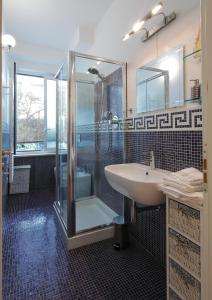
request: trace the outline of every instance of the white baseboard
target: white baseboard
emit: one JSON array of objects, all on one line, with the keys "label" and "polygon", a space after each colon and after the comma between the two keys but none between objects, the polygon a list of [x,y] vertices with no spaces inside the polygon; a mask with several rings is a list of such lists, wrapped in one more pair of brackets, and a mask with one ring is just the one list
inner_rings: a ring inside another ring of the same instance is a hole
[{"label": "white baseboard", "polygon": [[71,238],[68,238],[68,244],[67,242],[68,250],[69,250],[77,248],[94,243],[104,240],[109,239],[114,237],[114,226],[111,226],[100,229],[96,229],[92,231],[87,232],[80,234],[77,235]]},{"label": "white baseboard", "polygon": [[67,246],[68,250],[71,250],[94,243],[104,240],[109,239],[114,237],[114,225],[98,229],[95,229],[92,231],[81,233],[73,237],[69,238],[68,237],[65,229],[57,210],[54,204],[54,208],[59,222],[61,227],[62,227],[62,232],[63,238]]}]

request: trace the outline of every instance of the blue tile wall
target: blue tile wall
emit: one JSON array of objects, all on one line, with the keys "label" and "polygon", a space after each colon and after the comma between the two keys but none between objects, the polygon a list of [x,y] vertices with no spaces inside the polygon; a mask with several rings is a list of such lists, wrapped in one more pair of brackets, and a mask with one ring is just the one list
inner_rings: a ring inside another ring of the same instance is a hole
[{"label": "blue tile wall", "polygon": [[100,132],[80,133],[80,140],[77,144],[77,166],[84,169],[92,175],[92,193],[98,197],[107,205],[117,213],[121,215],[123,214],[123,196],[111,188],[107,181],[105,177],[104,171],[104,167],[111,164],[118,164],[123,162],[124,132],[114,132]]},{"label": "blue tile wall", "polygon": [[140,244],[150,253],[151,253],[155,260],[159,262],[162,266],[166,266],[166,214],[165,205],[161,205],[157,207],[149,207],[141,209],[136,209],[136,222],[129,225],[129,229],[131,234],[137,241]]},{"label": "blue tile wall", "polygon": [[[113,190],[106,180],[104,172],[104,167],[111,164],[118,164],[123,162],[124,146],[124,131],[117,131],[118,126],[108,126],[108,122],[98,122],[101,116],[101,109],[104,112],[110,112],[120,118],[122,117],[122,68],[120,67],[115,71],[104,79],[104,84],[100,80],[95,86],[95,117],[96,123],[82,126],[78,126],[77,131],[78,132],[77,139],[77,166],[83,168],[92,175],[92,193],[98,197],[107,205],[117,213],[123,215],[124,205],[123,200],[123,196]],[[103,101],[102,100],[102,89],[104,86]],[[105,130],[101,130],[103,126]]]},{"label": "blue tile wall", "polygon": [[[152,114],[146,114],[139,117],[128,119],[124,121],[120,120],[118,125],[108,126],[107,122],[91,124],[87,126],[82,126],[78,129],[81,131],[78,153],[78,164],[82,166],[86,164],[94,174],[93,179],[96,183],[94,193],[110,207],[119,214],[123,213],[123,197],[112,189],[107,182],[104,173],[104,166],[112,164],[118,164],[123,162],[123,146],[125,142],[126,163],[135,163],[149,164],[150,155],[150,151],[154,151],[156,167],[172,171],[176,171],[188,167],[194,167],[202,170],[202,112],[201,108],[183,109],[164,113]],[[158,260],[163,265],[165,265],[165,206],[146,209],[137,209],[137,219],[136,223],[130,226],[130,231],[134,238]],[[95,148],[98,141],[99,149]]]},{"label": "blue tile wall", "polygon": [[[133,119],[128,119],[125,124],[126,132],[125,131],[126,145],[126,161],[129,163],[135,162],[149,165],[150,155],[150,151],[154,151],[156,167],[174,172],[187,167],[194,167],[202,170],[203,151],[202,150],[203,145],[202,140],[202,113],[201,109],[193,109],[182,111],[172,112],[164,114],[156,114]],[[165,239],[166,241],[165,220],[165,206],[144,209],[136,209],[136,223],[130,226],[131,235],[160,262],[164,267],[166,262],[165,258],[166,250]]]},{"label": "blue tile wall", "polygon": [[149,164],[150,156],[150,151],[154,151],[156,168],[159,168],[171,171],[177,171],[184,168],[189,167],[194,167],[202,170],[202,131],[181,131],[151,132],[133,131],[131,132],[126,132],[126,140],[127,162],[131,163],[134,162],[138,163]]}]

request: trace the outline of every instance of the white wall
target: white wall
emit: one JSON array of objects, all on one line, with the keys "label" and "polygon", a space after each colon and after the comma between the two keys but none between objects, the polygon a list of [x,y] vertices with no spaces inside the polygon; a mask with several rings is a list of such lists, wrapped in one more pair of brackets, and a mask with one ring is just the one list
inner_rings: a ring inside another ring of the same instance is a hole
[{"label": "white wall", "polygon": [[[122,37],[130,28],[135,21],[145,15],[151,8],[155,4],[154,0],[145,1],[131,0],[116,0],[108,10],[96,30],[94,45],[89,50],[90,54],[128,62],[128,109],[133,108],[135,113],[136,102],[135,100],[136,96],[135,81],[136,68],[156,58],[165,52],[179,45],[185,45],[185,53],[188,53],[193,50],[195,37],[200,25],[200,5],[199,0],[171,0],[163,1],[164,5],[164,9],[166,13],[171,13],[174,9],[177,14],[177,19],[171,24],[146,43],[141,43],[140,38],[141,34],[136,36],[125,42],[122,42]],[[186,98],[190,92],[188,80],[190,67],[190,65],[187,69],[185,81],[186,85]],[[196,70],[195,78],[201,77],[200,70],[201,66]]]},{"label": "white wall", "polygon": [[[194,44],[194,40],[200,24],[200,0],[163,0],[164,5],[163,9],[167,15],[174,10],[177,14],[177,19],[165,29],[161,31],[154,37],[145,43],[140,42],[141,33],[125,42],[122,41],[122,37],[132,26],[137,19],[141,18],[153,7],[156,2],[155,0],[114,0],[102,19],[96,28],[94,39],[92,46],[88,45],[87,49],[83,48],[83,52],[102,57],[128,62],[128,110],[132,107],[135,113],[136,101],[135,77],[137,68],[154,59],[170,49],[180,45],[184,45],[186,53],[192,51]],[[18,67],[29,73],[35,71],[42,74],[48,73],[55,74],[59,67],[63,62],[66,57],[66,51],[29,44],[21,41],[17,41],[17,45],[12,52],[14,58],[18,63]],[[186,99],[190,92],[190,87],[188,79],[192,77],[189,73],[193,73],[193,78],[201,78],[200,70],[201,66],[194,66],[190,64],[186,66],[185,78]],[[77,43],[74,51],[82,51],[81,44]],[[55,48],[57,48],[57,41],[55,41]],[[157,21],[157,17],[152,21]]]},{"label": "white wall", "polygon": [[[162,31],[158,35],[148,42],[142,47],[142,51],[135,53],[135,56],[129,59],[128,72],[128,108],[132,108],[135,113],[136,105],[136,90],[135,86],[136,76],[136,68],[143,65],[156,58],[160,56],[167,51],[177,46],[182,45],[185,47],[185,53],[189,53],[193,51],[195,36],[197,34],[200,24],[200,14],[199,7],[184,15],[180,16],[178,20]],[[194,78],[200,78],[201,66],[196,66],[192,64],[185,60],[185,74],[184,72],[185,80],[185,98],[189,98],[190,94],[190,86],[189,79]],[[191,74],[191,67],[192,69],[193,77]]]},{"label": "white wall", "polygon": [[20,41],[17,40],[16,47],[11,50],[11,55],[13,59],[17,64],[17,69],[27,73],[36,73],[45,75],[54,76],[65,59],[67,55],[67,51],[61,51],[56,49],[35,45]]}]

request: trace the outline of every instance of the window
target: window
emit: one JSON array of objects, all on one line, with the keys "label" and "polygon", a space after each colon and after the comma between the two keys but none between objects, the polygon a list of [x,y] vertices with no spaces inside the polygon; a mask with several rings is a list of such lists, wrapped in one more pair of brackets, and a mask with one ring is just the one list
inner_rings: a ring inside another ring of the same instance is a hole
[{"label": "window", "polygon": [[56,82],[53,80],[47,80],[47,113],[46,111],[47,117],[47,134],[46,138],[47,142],[47,149],[55,149],[56,147]]},{"label": "window", "polygon": [[16,117],[16,151],[43,151],[55,149],[56,145],[56,83],[54,80],[46,79],[42,77],[23,75],[17,74],[17,94]]}]

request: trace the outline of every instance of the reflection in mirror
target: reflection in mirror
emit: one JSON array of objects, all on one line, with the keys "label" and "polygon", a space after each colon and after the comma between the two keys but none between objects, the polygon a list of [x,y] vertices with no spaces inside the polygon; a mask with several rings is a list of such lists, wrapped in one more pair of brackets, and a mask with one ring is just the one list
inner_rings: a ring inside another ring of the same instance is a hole
[{"label": "reflection in mirror", "polygon": [[137,73],[137,112],[143,112],[152,111],[156,110],[163,109],[168,100],[168,72],[163,70],[154,68],[146,67],[141,67]]},{"label": "reflection in mirror", "polygon": [[137,69],[136,79],[137,101],[137,113],[147,112],[151,111],[160,110],[167,108],[182,106],[184,103],[184,81],[183,58],[183,48],[179,46],[179,48],[172,50],[161,57],[151,62],[144,66]]}]

